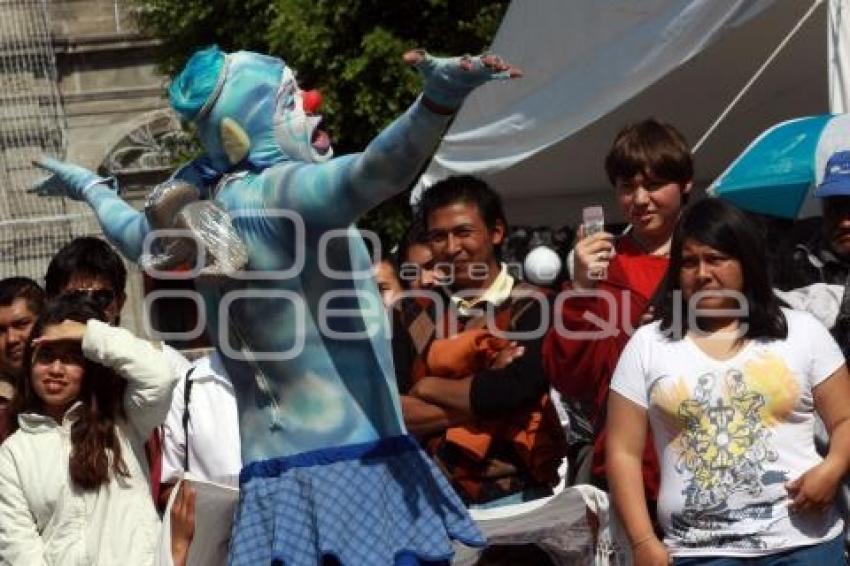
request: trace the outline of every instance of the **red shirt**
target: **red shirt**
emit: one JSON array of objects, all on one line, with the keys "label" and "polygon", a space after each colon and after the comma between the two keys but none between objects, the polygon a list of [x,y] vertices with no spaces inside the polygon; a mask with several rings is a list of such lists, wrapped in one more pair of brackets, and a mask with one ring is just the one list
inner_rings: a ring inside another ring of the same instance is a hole
[{"label": "red shirt", "polygon": [[[606,432],[606,408],[610,382],[621,353],[664,276],[669,262],[668,258],[648,255],[636,245],[632,237],[624,236],[615,241],[616,254],[609,265],[607,279],[599,282],[594,295],[570,297],[563,301],[560,314],[562,324],[553,326],[544,340],[542,351],[545,373],[555,388],[567,399],[575,399],[590,403],[593,408],[592,420],[595,431],[593,470],[597,476],[605,476],[604,460]],[[657,499],[659,480],[658,463],[653,444],[649,436],[645,447],[643,466],[645,490],[649,499],[653,501]],[[570,332],[601,333],[600,325],[586,318],[585,314],[597,316],[611,326],[613,336],[586,338],[565,335],[563,328]],[[563,287],[565,292],[573,289],[569,282]]]}]

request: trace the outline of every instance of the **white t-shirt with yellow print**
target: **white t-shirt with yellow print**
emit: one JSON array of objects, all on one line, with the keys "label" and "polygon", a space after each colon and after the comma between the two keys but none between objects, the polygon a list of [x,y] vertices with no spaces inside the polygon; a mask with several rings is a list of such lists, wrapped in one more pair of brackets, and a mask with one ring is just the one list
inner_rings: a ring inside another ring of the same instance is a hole
[{"label": "white t-shirt with yellow print", "polygon": [[790,498],[784,485],[823,460],[815,451],[813,389],[845,363],[840,349],[826,329],[808,313],[784,309],[789,331],[786,340],[751,341],[731,359],[721,361],[711,358],[688,337],[671,341],[662,334],[658,321],[640,328],[625,348],[612,379],[611,389],[647,410],[661,467],[661,486],[657,515],[665,533],[665,543],[675,556],[759,556],[829,540],[841,534],[843,524],[835,510],[825,513],[789,513]]}]

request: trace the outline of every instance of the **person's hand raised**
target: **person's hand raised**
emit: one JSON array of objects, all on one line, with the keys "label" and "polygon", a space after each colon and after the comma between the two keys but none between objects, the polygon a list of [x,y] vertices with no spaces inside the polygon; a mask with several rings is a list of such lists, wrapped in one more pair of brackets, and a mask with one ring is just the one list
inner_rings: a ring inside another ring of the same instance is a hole
[{"label": "person's hand raised", "polygon": [[406,52],[403,57],[406,63],[417,68],[424,79],[423,94],[423,103],[432,111],[442,114],[452,114],[462,105],[464,98],[477,87],[492,80],[501,80],[522,77],[522,71],[494,54],[445,58],[433,57],[424,50],[417,49]]},{"label": "person's hand raised", "polygon": [[578,238],[574,248],[574,264],[573,285],[574,289],[586,290],[594,288],[598,280],[602,279],[614,254],[613,235],[607,232],[598,232],[589,236],[585,236],[584,227],[580,226],[578,233]]},{"label": "person's hand raised", "polygon": [[67,319],[60,323],[46,326],[43,334],[32,340],[33,347],[53,342],[68,341],[82,342],[86,329],[86,324],[72,320]]}]

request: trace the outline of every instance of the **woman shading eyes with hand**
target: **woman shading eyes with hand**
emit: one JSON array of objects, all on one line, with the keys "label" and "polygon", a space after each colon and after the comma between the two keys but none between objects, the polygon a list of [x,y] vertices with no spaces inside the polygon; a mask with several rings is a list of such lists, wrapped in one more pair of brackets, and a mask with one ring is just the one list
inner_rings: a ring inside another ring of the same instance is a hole
[{"label": "woman shading eyes with hand", "polygon": [[0,449],[0,554],[12,564],[155,565],[159,534],[159,520],[152,501],[143,445],[153,429],[165,419],[175,379],[158,347],[122,329],[107,325],[96,303],[85,297],[69,296],[56,299],[35,323],[25,357],[25,372],[13,405],[15,430]]}]

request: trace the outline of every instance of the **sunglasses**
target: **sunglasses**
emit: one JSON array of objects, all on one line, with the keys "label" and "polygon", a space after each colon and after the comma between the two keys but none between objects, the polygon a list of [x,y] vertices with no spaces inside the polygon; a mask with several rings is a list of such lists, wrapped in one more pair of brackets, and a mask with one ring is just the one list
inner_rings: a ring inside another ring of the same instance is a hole
[{"label": "sunglasses", "polygon": [[41,345],[37,347],[33,355],[33,363],[44,364],[52,364],[54,360],[59,360],[64,364],[85,365],[85,358],[82,352],[81,344],[70,341],[59,341]]},{"label": "sunglasses", "polygon": [[78,299],[85,298],[93,302],[97,308],[103,310],[115,300],[116,295],[115,291],[108,289],[76,289],[78,290],[69,291],[63,294],[64,296],[71,297]]}]

